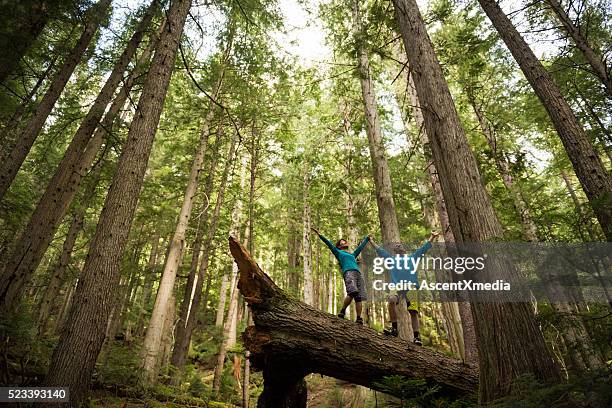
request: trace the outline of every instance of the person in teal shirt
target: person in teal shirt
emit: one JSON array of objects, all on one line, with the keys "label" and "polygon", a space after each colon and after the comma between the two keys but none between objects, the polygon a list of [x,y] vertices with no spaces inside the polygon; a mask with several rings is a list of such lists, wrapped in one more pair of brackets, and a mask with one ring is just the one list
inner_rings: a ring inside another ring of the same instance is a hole
[{"label": "person in teal shirt", "polygon": [[[407,308],[411,318],[411,322],[414,337],[413,342],[421,347],[419,312],[419,303],[414,291],[395,291],[390,291],[387,305],[392,328],[385,329],[384,334],[398,337],[397,312],[397,306],[402,298],[406,299]],[[409,260],[404,268],[394,268],[389,271],[389,277],[391,282],[396,284],[405,281],[418,284],[417,274],[413,267],[414,263]],[[437,239],[440,233],[432,231],[430,236],[424,244],[414,252],[408,255],[403,245],[398,243],[393,246],[395,254],[401,256],[406,256],[410,259],[417,259],[421,257],[432,247],[432,243]],[[394,258],[394,256],[388,252],[381,246],[377,245],[370,236],[370,241],[375,249],[378,256],[384,258]]]},{"label": "person in teal shirt", "polygon": [[338,317],[345,318],[346,310],[353,300],[355,301],[356,319],[356,323],[362,325],[363,321],[361,316],[362,310],[362,302],[367,300],[367,293],[364,280],[360,270],[357,258],[369,241],[369,235],[364,238],[353,252],[349,251],[348,241],[341,239],[334,244],[328,239],[319,233],[318,229],[311,228],[327,246],[338,261],[342,272],[347,294],[344,300],[343,305]]}]

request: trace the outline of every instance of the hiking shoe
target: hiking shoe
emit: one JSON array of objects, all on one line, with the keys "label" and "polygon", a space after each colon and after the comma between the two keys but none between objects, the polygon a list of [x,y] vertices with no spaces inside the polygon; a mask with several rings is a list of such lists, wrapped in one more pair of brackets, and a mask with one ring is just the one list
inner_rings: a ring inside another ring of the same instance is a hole
[{"label": "hiking shoe", "polygon": [[383,330],[384,335],[398,337],[398,331],[396,328],[392,327]]},{"label": "hiking shoe", "polygon": [[355,322],[357,323],[355,324],[362,325],[363,325],[363,321],[362,317],[357,317]]},{"label": "hiking shoe", "polygon": [[413,341],[413,343],[419,346],[422,346],[422,342],[420,338],[421,337],[415,337]]},{"label": "hiking shoe", "polygon": [[345,314],[343,313],[339,313],[337,316],[342,319],[346,318],[345,317]]}]

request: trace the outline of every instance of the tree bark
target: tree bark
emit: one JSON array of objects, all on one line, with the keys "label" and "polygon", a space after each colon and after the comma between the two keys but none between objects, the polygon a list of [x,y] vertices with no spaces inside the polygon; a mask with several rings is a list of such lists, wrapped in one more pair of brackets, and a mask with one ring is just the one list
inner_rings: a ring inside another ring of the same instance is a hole
[{"label": "tree bark", "polygon": [[[170,250],[165,265],[152,314],[143,345],[143,379],[148,382],[154,382],[157,375],[155,368],[161,342],[161,336],[168,303],[173,290],[177,272],[182,260],[186,232],[191,214],[194,200],[202,167],[210,133],[209,127],[214,115],[214,110],[211,103],[201,131],[199,144],[195,154],[186,188],[182,205],[174,235],[170,244]],[[213,99],[219,94],[223,76],[223,71],[216,85]]]},{"label": "tree bark", "polygon": [[[237,311],[238,305],[238,295],[237,280],[238,268],[236,263],[232,262],[232,267],[230,283],[230,296],[227,316],[223,328],[223,336],[217,356],[217,360],[213,376],[213,393],[218,393],[228,348],[232,347],[235,343],[236,337]],[[240,228],[243,209],[243,202],[240,196],[238,197],[232,211],[231,219],[230,234],[240,237]],[[246,183],[246,155],[242,160],[241,166],[240,191],[244,191]]]},{"label": "tree bark", "polygon": [[[435,200],[439,224],[444,238],[444,242],[451,245],[456,241],[451,228],[437,169],[431,158],[431,151],[423,114],[414,83],[412,75],[408,73],[407,77],[406,88],[410,101],[413,116],[420,133],[420,140],[423,147],[423,151],[427,164],[427,171],[431,185],[431,189]],[[461,320],[462,356],[467,363],[476,364],[478,360],[478,354],[474,324],[472,316],[470,303],[464,301],[457,303],[458,312]],[[401,54],[406,57],[402,50]]]},{"label": "tree bark", "polygon": [[223,327],[224,316],[225,314],[225,308],[227,297],[228,288],[229,282],[227,273],[224,272],[222,278],[220,289],[219,299],[216,316],[215,323],[215,327]]},{"label": "tree bark", "polygon": [[[149,26],[157,6],[157,0],[154,0],[117,62],[109,77],[76,133],[54,175],[46,189],[18,242],[3,271],[0,281],[0,292],[4,295],[0,310],[11,311],[16,308],[24,288],[37,268],[61,221],[65,215],[83,178],[96,156],[104,139],[106,129],[102,128],[91,138],[107,106],[122,78],[124,72],[135,53],[145,31]],[[106,125],[112,125],[116,114],[125,102],[120,100],[121,92],[104,121]],[[124,93],[126,99],[128,93]]]},{"label": "tree bark", "polygon": [[368,55],[363,40],[363,35],[361,24],[361,18],[359,13],[358,2],[354,2],[353,19],[354,33],[357,43],[358,68],[363,99],[366,123],[366,131],[368,138],[373,177],[375,186],[378,213],[382,234],[382,239],[385,244],[398,243],[400,239],[399,228],[395,211],[395,206],[389,169],[382,137],[381,127],[377,107],[376,96],[373,82],[370,71]]},{"label": "tree bark", "polygon": [[82,199],[78,206],[75,210],[65,239],[63,245],[62,250],[48,285],[39,304],[38,317],[38,336],[44,335],[47,325],[50,311],[60,289],[66,279],[65,274],[72,259],[72,254],[77,237],[82,229],[86,211],[94,195],[99,180],[102,167],[102,162],[100,161],[91,174],[89,182],[83,194]]},{"label": "tree bark", "polygon": [[[188,314],[185,322],[178,329],[172,359],[172,363],[180,372],[184,367],[186,362],[190,341],[197,322],[197,310],[199,309],[202,292],[203,283],[208,272],[209,260],[212,249],[212,243],[214,239],[218,225],[220,214],[224,201],[224,196],[230,175],[230,172],[236,150],[236,137],[233,135],[229,148],[224,169],[221,178],[214,210],[206,236],[203,242],[204,246],[197,279],[195,285],[194,295],[190,305],[191,313]],[[223,138],[222,125],[221,123],[217,137]]]},{"label": "tree bark", "polygon": [[303,272],[304,276],[303,297],[305,303],[311,306],[315,306],[312,262],[312,253],[310,236],[311,232],[311,213],[309,193],[310,178],[309,173],[310,169],[307,163],[304,167],[303,184],[303,237],[302,241],[303,251]]},{"label": "tree bark", "polygon": [[151,249],[145,272],[145,277],[143,287],[142,300],[137,323],[136,328],[136,335],[140,337],[143,333],[144,329],[145,315],[149,305],[156,276],[156,270],[159,245],[159,233],[155,232],[151,242]]},{"label": "tree bark", "polygon": [[575,172],[601,226],[608,241],[612,241],[612,179],[606,170],[598,154],[565,99],[549,74],[521,36],[495,0],[479,0],[480,4],[512,54],[543,105],[546,109],[567,153]]},{"label": "tree bark", "polygon": [[174,0],[168,12],[166,27],[157,46],[152,65],[146,78],[135,116],[130,128],[127,140],[118,162],[117,169],[107,196],[73,302],[76,307],[72,307],[58,345],[53,354],[51,366],[45,382],[47,386],[70,386],[71,404],[78,405],[84,402],[95,363],[104,340],[104,333],[116,286],[120,278],[120,266],[151,150],[174,65],[180,39],[191,2],[187,0]]},{"label": "tree bark", "polygon": [[[436,57],[423,20],[415,0],[393,0],[395,15],[401,33],[423,115],[435,165],[438,172],[450,224],[457,242],[481,242],[503,237],[503,231],[481,180],[476,161],[461,124],[439,62]],[[537,378],[546,381],[559,381],[560,374],[545,343],[528,303],[472,303],[472,311],[479,349],[480,385],[480,397],[483,404],[510,393],[511,382],[520,374],[531,373]],[[504,272],[510,277],[516,276],[516,270],[508,266]]]},{"label": "tree bark", "polygon": [[15,140],[14,145],[7,149],[8,155],[0,160],[0,200],[2,199],[13,181],[42,128],[47,118],[87,48],[109,8],[111,0],[101,0],[96,5],[92,6],[88,20],[85,26],[85,30],[59,70],[41,101],[24,129]]},{"label": "tree bark", "polygon": [[521,222],[524,238],[529,242],[540,242],[537,227],[531,216],[531,213],[527,204],[523,198],[522,194],[518,187],[515,185],[514,180],[510,172],[510,165],[505,157],[505,153],[502,148],[498,145],[496,135],[487,120],[484,113],[476,101],[470,90],[467,91],[469,102],[475,113],[481,130],[492,152],[493,158],[503,183],[510,195]]},{"label": "tree bark", "polygon": [[208,223],[209,209],[218,160],[221,138],[217,137],[210,153],[210,161],[206,179],[204,186],[202,206],[199,214],[197,229],[192,251],[193,253],[190,266],[190,271],[187,282],[185,286],[183,299],[180,306],[179,315],[177,326],[177,337],[180,338],[189,316],[195,292],[195,284],[197,283],[199,267],[202,249],[202,241],[204,232]]},{"label": "tree bark", "polygon": [[[353,323],[341,320],[287,296],[259,267],[240,243],[230,236],[230,249],[240,271],[239,288],[252,310],[255,325],[248,328],[243,334],[244,345],[251,353],[251,362],[253,369],[264,371],[264,389],[259,405],[271,398],[279,402],[292,398],[293,392],[306,374],[317,373],[368,387],[381,391],[379,382],[385,376],[395,375],[424,379],[431,385],[440,385],[440,395],[458,396],[476,392],[478,379],[476,368],[430,350],[399,339],[382,336],[369,327],[356,327]],[[284,406],[267,404],[259,406]]]},{"label": "tree bark", "polygon": [[577,47],[591,66],[595,75],[597,76],[604,86],[608,95],[612,97],[612,78],[610,75],[611,68],[606,66],[605,61],[589,44],[586,38],[581,32],[581,28],[574,23],[558,0],[545,0],[550,6],[556,18],[562,25],[566,32],[574,41]]}]

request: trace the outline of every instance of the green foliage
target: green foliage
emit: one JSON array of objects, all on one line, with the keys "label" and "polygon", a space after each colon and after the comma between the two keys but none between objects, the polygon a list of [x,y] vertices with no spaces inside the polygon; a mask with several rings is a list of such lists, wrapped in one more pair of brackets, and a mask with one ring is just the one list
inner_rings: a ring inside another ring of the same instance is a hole
[{"label": "green foliage", "polygon": [[549,407],[553,408],[586,407],[602,408],[609,407],[612,402],[612,391],[609,386],[612,379],[610,370],[595,372],[585,376],[572,379],[567,383],[554,385],[545,385],[529,375],[518,377],[514,383],[510,395],[495,401],[490,406],[494,408],[510,408],[519,407],[530,408]]},{"label": "green foliage", "polygon": [[57,343],[56,338],[42,339],[37,336],[36,325],[28,308],[22,306],[18,311],[10,315],[0,316],[0,351],[3,357],[10,383],[16,384],[24,380],[36,383],[44,377],[51,358],[52,353]]},{"label": "green foliage", "polygon": [[205,386],[201,379],[199,375],[193,375],[189,382],[189,386],[188,391],[192,396],[199,397],[203,397],[210,394],[210,390]]},{"label": "green foliage", "polygon": [[138,385],[141,361],[140,360],[139,348],[133,345],[127,346],[119,342],[111,341],[106,346],[99,359],[99,363],[96,370],[96,381],[102,384],[115,385],[120,384],[124,386],[133,387]]},{"label": "green foliage", "polygon": [[383,377],[380,381],[374,383],[375,386],[380,388],[384,392],[398,397],[400,400],[397,406],[402,407],[408,407],[412,406],[419,407],[429,407],[434,406],[433,402],[440,388],[438,385],[429,386],[425,380],[417,379],[411,379],[396,375]]}]

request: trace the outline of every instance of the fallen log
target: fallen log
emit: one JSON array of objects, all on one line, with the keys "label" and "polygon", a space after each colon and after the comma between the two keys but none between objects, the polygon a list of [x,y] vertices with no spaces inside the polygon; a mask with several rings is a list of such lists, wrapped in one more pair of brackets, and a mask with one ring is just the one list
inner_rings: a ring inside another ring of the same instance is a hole
[{"label": "fallen log", "polygon": [[253,370],[263,370],[264,388],[257,404],[261,408],[306,407],[306,391],[304,376],[311,373],[317,373],[385,392],[389,392],[378,383],[386,376],[398,375],[413,379],[423,379],[431,386],[438,385],[440,395],[455,397],[476,392],[478,385],[478,372],[476,367],[397,338],[384,336],[371,329],[320,311],[288,296],[260,268],[243,246],[232,237],[229,237],[230,250],[240,270],[238,288],[251,308],[254,325],[247,328],[242,336],[244,344],[251,354],[250,358]]}]

